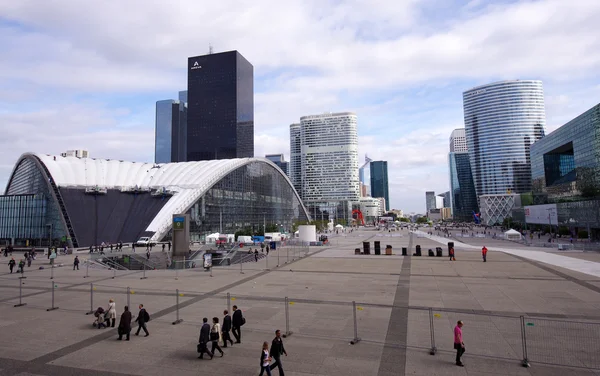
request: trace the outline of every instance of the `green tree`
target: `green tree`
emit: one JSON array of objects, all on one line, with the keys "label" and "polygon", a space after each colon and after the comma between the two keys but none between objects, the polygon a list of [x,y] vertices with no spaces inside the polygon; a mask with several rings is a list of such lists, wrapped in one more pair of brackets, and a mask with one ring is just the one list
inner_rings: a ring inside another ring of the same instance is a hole
[{"label": "green tree", "polygon": [[428,218],[426,217],[420,217],[416,219],[416,223],[419,224],[424,224],[428,223]]},{"label": "green tree", "polygon": [[401,222],[409,223],[411,221],[408,218],[404,217],[400,217],[398,220]]}]

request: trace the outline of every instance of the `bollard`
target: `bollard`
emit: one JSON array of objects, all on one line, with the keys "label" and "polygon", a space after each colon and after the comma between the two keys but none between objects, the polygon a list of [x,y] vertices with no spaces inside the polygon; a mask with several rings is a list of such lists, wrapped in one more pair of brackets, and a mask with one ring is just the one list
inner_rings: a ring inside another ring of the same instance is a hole
[{"label": "bollard", "polygon": [[243,269],[243,263],[245,256],[246,255],[242,255],[242,257],[240,259],[240,274],[244,274]]},{"label": "bollard", "polygon": [[353,345],[357,343],[361,340],[358,336],[357,317],[357,312],[356,303],[354,300],[352,303],[353,311],[354,331],[354,339],[349,343]]},{"label": "bollard", "polygon": [[279,253],[279,249],[276,251],[278,252],[277,255],[277,267],[281,266],[280,265]]},{"label": "bollard", "polygon": [[175,280],[178,280],[178,271],[179,269],[177,267],[176,262],[175,265],[176,275]]},{"label": "bollard", "polygon": [[93,292],[94,286],[93,288],[93,283],[90,283],[90,311],[86,312],[86,315],[92,314],[94,313],[93,300]]},{"label": "bollard", "polygon": [[527,368],[531,366],[530,365],[528,361],[527,347],[526,340],[526,333],[524,316],[520,316],[521,331],[522,343],[523,354],[523,358],[522,363],[521,361],[522,366]]},{"label": "bollard", "polygon": [[84,278],[89,278],[89,260],[87,260],[86,263],[86,276],[85,274]]},{"label": "bollard", "polygon": [[142,279],[147,279],[146,274],[146,265],[147,264],[143,263],[143,277],[139,278]]},{"label": "bollard", "polygon": [[113,269],[113,275],[112,279],[115,279],[116,277],[116,273],[117,271],[114,267]]},{"label": "bollard", "polygon": [[14,307],[18,307],[26,305],[26,303],[23,303],[22,300],[22,286],[23,282],[21,281],[19,281],[19,304],[14,305]]},{"label": "bollard", "polygon": [[267,253],[266,258],[266,270],[269,270],[268,261],[269,257]]},{"label": "bollard", "polygon": [[175,325],[180,323],[183,321],[179,316],[179,295],[180,297],[179,291],[180,290],[176,289],[176,320],[171,324]]},{"label": "bollard", "polygon": [[52,296],[51,294],[52,300],[51,298],[52,303],[52,307],[47,309],[47,311],[50,311],[58,309],[60,307],[55,307],[54,303],[55,301],[54,296],[55,298],[54,290],[55,292],[55,287],[56,287],[54,283],[52,281],[52,291],[51,289]]},{"label": "bollard", "polygon": [[130,289],[128,286],[126,291],[127,295],[127,306],[131,308],[130,301]]},{"label": "bollard", "polygon": [[228,312],[231,312],[231,298],[230,293],[227,293],[227,308]]},{"label": "bollard", "polygon": [[431,341],[430,355],[435,355],[437,351],[437,349],[435,343],[435,335],[434,322],[434,318],[432,310],[432,308],[429,308],[430,331]]},{"label": "bollard", "polygon": [[286,264],[289,263],[289,247],[286,247],[286,249],[287,259]]},{"label": "bollard", "polygon": [[289,322],[289,299],[286,295],[285,300],[285,312],[286,326],[286,330],[283,336],[285,339],[294,333],[290,331]]}]

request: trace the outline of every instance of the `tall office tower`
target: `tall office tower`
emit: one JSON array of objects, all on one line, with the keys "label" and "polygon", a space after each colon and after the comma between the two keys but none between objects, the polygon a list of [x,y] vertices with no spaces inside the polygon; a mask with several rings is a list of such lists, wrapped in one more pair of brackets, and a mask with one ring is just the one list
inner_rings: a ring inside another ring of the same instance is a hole
[{"label": "tall office tower", "polygon": [[436,199],[435,192],[433,191],[428,191],[425,193],[426,199],[426,213],[429,213],[430,209],[435,209],[436,207]]},{"label": "tall office tower", "polygon": [[180,103],[181,102],[188,103],[188,94],[187,90],[184,91],[179,91],[178,95]]},{"label": "tall office tower", "polygon": [[473,212],[478,213],[479,211],[477,196],[473,180],[469,154],[465,152],[454,152],[449,154],[450,188],[450,203],[454,220],[469,221],[473,218]]},{"label": "tall office tower", "polygon": [[265,158],[276,164],[289,178],[289,162],[285,161],[284,154],[267,154],[269,155],[265,155]]},{"label": "tall office tower", "polygon": [[466,152],[468,151],[465,132],[465,128],[459,128],[454,130],[451,134],[450,139],[450,152]]},{"label": "tall office tower", "polygon": [[228,52],[218,53],[188,58],[188,74],[187,161],[192,161],[254,157],[254,113],[253,90],[253,67],[237,50]]},{"label": "tall office tower", "polygon": [[370,172],[371,196],[375,198],[379,198],[381,197],[385,199],[385,208],[381,208],[386,210],[386,212],[389,211],[389,195],[388,174],[387,161],[371,161],[370,164]]},{"label": "tall office tower", "polygon": [[177,100],[162,100],[156,102],[155,133],[155,163],[160,163],[181,162],[186,161],[186,136],[187,114],[187,103]]},{"label": "tall office tower", "polygon": [[298,123],[290,125],[290,152],[289,173],[289,177],[294,187],[300,196],[302,198],[302,192],[301,188],[302,184],[301,161],[301,125]]},{"label": "tall office tower", "polygon": [[[365,153],[365,162],[359,169],[359,176],[360,196],[363,197],[369,197],[371,192],[371,190],[367,181],[366,182],[365,173],[365,168],[370,165],[371,160]],[[369,172],[369,177],[370,175],[370,170]]]},{"label": "tall office tower", "polygon": [[451,202],[450,195],[450,191],[447,191],[437,196],[442,197],[443,201],[442,207],[449,208],[451,208]]},{"label": "tall office tower", "polygon": [[530,192],[532,188],[531,177],[530,145],[544,136],[545,118],[544,99],[542,82],[533,80],[514,80],[498,82],[473,88],[463,93],[464,117],[468,150],[477,195],[516,193]]},{"label": "tall office tower", "polygon": [[349,111],[340,113],[328,113],[301,117],[301,161],[302,183],[302,197],[305,204],[315,203],[349,201],[359,201],[358,152],[357,116]]}]

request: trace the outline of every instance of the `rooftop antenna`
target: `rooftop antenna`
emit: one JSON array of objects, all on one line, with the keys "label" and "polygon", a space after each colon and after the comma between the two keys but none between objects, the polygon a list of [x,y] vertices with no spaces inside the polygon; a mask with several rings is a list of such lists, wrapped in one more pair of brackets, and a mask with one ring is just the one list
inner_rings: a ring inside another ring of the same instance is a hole
[{"label": "rooftop antenna", "polygon": [[209,54],[213,54],[213,48],[212,44],[209,43]]}]

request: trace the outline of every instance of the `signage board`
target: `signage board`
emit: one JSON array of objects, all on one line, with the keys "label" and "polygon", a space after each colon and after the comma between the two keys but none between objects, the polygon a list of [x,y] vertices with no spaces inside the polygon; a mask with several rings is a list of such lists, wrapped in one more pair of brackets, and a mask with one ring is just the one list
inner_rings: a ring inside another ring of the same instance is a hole
[{"label": "signage board", "polygon": [[544,205],[538,205],[526,206],[524,207],[526,223],[531,224],[554,225],[558,225],[557,208],[556,204],[548,204]]}]

